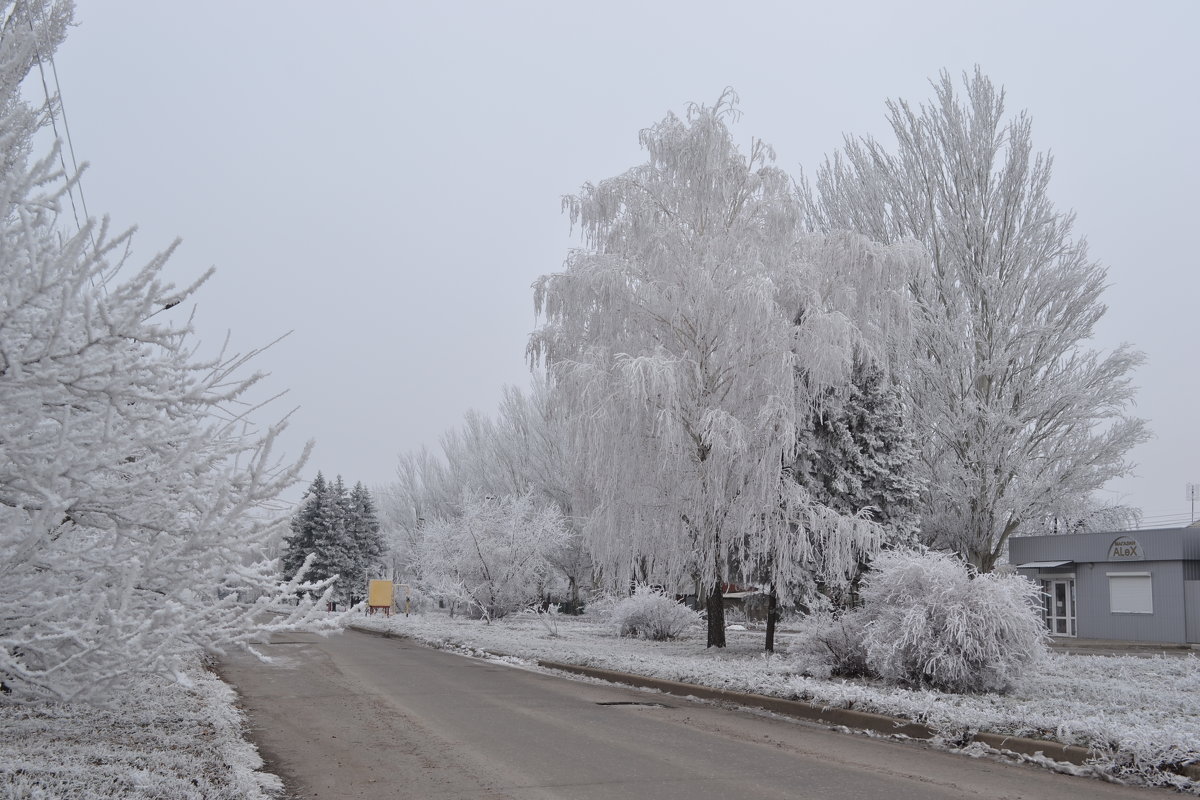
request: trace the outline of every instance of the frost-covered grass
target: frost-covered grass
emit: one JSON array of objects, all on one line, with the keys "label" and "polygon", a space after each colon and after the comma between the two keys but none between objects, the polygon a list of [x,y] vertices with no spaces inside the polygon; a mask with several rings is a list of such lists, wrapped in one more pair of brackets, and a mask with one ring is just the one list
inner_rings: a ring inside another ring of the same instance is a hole
[{"label": "frost-covered grass", "polygon": [[1200,660],[1194,656],[1142,658],[1053,654],[1029,670],[1007,694],[958,694],[890,686],[879,682],[841,679],[821,680],[800,674],[800,661],[787,651],[801,637],[784,631],[777,638],[777,654],[762,654],[762,631],[727,631],[728,648],[706,650],[700,628],[689,638],[664,643],[616,636],[607,620],[560,617],[557,636],[551,637],[535,618],[518,616],[490,624],[430,612],[424,615],[361,618],[352,624],[405,635],[435,646],[504,653],[524,659],[543,659],[598,667],[667,679],[881,713],[925,722],[937,730],[945,744],[961,743],[968,733],[989,732],[1051,740],[1090,748],[1096,755],[1096,768],[1114,778],[1172,785],[1200,795],[1200,785],[1172,773],[1171,767],[1200,760]]},{"label": "frost-covered grass", "polygon": [[0,704],[0,799],[28,800],[121,798],[127,800],[265,800],[278,794],[282,786],[276,777],[258,770],[263,765],[256,749],[242,737],[242,717],[234,706],[234,692],[225,684],[197,663],[186,672],[193,685],[189,688],[163,681],[148,682],[113,699],[107,708],[72,702],[24,706]]}]

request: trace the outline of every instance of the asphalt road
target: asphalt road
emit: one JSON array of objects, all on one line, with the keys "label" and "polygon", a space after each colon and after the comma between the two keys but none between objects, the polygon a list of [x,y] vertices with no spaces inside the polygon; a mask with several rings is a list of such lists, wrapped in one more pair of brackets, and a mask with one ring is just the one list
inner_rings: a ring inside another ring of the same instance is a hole
[{"label": "asphalt road", "polygon": [[347,631],[331,638],[295,634],[276,638],[266,649],[277,662],[267,666],[245,655],[226,660],[219,671],[237,687],[268,769],[281,776],[289,790],[298,798],[530,799],[683,800],[778,798],[924,800],[947,798],[1034,799],[1168,797],[1167,791],[1124,787],[1027,766],[940,752],[924,744],[849,735],[806,724],[608,685],[571,680],[490,661],[462,657],[400,640]]}]

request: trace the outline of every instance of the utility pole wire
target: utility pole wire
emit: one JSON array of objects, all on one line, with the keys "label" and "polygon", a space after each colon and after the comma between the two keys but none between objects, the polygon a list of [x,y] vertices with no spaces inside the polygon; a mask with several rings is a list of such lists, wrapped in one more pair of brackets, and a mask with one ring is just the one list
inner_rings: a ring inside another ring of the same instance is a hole
[{"label": "utility pole wire", "polygon": [[[68,170],[62,146],[58,147],[58,155],[63,172],[68,181],[67,189],[77,230],[81,232],[83,227],[75,199],[75,189],[79,191],[79,204],[82,208],[85,220],[91,220],[84,195],[81,176],[73,144],[56,66],[52,54],[44,57],[35,40],[34,49],[45,100],[45,104],[56,141],[65,139],[72,163],[72,169]],[[55,95],[50,95],[44,61],[49,61],[56,87]],[[62,116],[64,135],[60,136],[56,119],[55,98],[57,99],[57,109]],[[89,229],[89,236],[94,252],[99,252],[93,232]],[[31,18],[27,23],[32,34],[35,29]]]}]

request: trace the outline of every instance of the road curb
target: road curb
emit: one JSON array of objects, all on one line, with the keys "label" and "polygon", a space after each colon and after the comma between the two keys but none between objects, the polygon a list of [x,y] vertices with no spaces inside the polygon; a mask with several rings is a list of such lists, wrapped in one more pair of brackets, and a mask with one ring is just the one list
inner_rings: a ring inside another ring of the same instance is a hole
[{"label": "road curb", "polygon": [[[554,670],[636,687],[654,689],[671,695],[719,701],[768,711],[790,717],[827,725],[872,731],[886,735],[903,735],[915,739],[934,739],[937,734],[933,728],[923,723],[876,713],[824,706],[801,700],[787,699],[656,678],[594,667],[537,659],[538,666]],[[984,732],[978,732],[962,743],[963,747],[975,741],[998,750],[1029,756],[1038,756],[1084,766],[1093,755],[1087,748],[1058,742]],[[406,635],[351,626],[354,630],[388,638],[413,638]],[[1200,781],[1200,764],[1188,764],[1181,769],[1182,774],[1192,780]],[[508,654],[479,650],[498,657],[514,657]]]},{"label": "road curb", "polygon": [[930,738],[935,734],[926,724],[873,713],[830,707],[821,707],[811,703],[630,674],[604,669],[543,660],[537,660],[538,666],[637,687],[655,689],[672,695],[727,702],[835,726],[866,729],[888,734],[899,734],[915,738]]},{"label": "road curb", "polygon": [[[915,739],[933,739],[937,732],[925,723],[869,712],[824,706],[800,700],[793,700],[647,677],[603,669],[549,661],[538,660],[538,664],[543,667],[639,687],[656,689],[668,694],[727,702],[828,725],[867,730],[887,735],[903,735]],[[970,739],[994,748],[1032,756],[1040,754],[1051,759],[1082,765],[1091,757],[1090,751],[1085,748],[1048,741],[980,732]]]}]

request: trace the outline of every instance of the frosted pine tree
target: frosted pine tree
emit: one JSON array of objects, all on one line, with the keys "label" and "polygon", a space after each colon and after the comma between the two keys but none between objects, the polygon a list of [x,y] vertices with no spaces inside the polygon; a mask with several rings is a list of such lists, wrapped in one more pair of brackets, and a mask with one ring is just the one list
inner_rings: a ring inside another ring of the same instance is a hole
[{"label": "frosted pine tree", "polygon": [[347,530],[349,511],[349,496],[343,479],[340,473],[328,486],[328,494],[319,511],[317,534],[317,558],[314,562],[314,570],[317,575],[339,576],[335,585],[335,595],[341,603],[350,603],[355,592],[356,550]]},{"label": "frosted pine tree", "polygon": [[295,480],[298,467],[280,461],[271,448],[283,424],[257,430],[244,415],[245,394],[259,377],[244,373],[247,357],[225,355],[198,361],[188,319],[178,307],[200,284],[181,290],[162,281],[166,252],[138,269],[123,262],[131,234],[110,236],[106,222],[88,220],[80,231],[60,214],[73,178],[56,172],[57,152],[32,157],[34,135],[50,118],[22,100],[21,83],[37,60],[47,58],[61,41],[72,17],[70,3],[0,2],[0,343],[0,677],[6,701],[101,698],[139,676],[175,676],[200,647],[212,651],[249,645],[269,632],[315,623],[313,604],[288,605],[303,586],[280,581],[278,561],[271,558],[288,524],[276,509],[278,494]]},{"label": "frosted pine tree", "polygon": [[357,482],[349,494],[349,512],[346,524],[347,537],[354,550],[353,584],[356,593],[365,597],[367,582],[381,572],[381,566],[384,562],[385,546],[374,501],[369,491],[361,482]]},{"label": "frosted pine tree", "polygon": [[292,520],[292,535],[288,538],[284,561],[285,569],[295,569],[311,556],[309,575],[322,580],[336,578],[335,596],[340,603],[355,603],[365,597],[367,582],[385,563],[385,546],[373,498],[360,481],[348,492],[340,475],[331,483],[318,473]]},{"label": "frosted pine tree", "polygon": [[546,324],[531,337],[531,357],[546,364],[553,390],[570,411],[582,450],[588,453],[598,502],[585,530],[593,557],[620,584],[640,569],[660,583],[678,586],[694,582],[706,599],[709,646],[724,646],[723,586],[729,579],[762,570],[785,591],[813,567],[811,542],[819,542],[832,573],[843,574],[881,538],[877,523],[843,515],[821,504],[782,471],[796,456],[798,430],[831,389],[846,384],[855,347],[882,355],[904,322],[901,284],[913,266],[911,248],[881,249],[854,235],[801,238],[790,178],[774,166],[771,148],[754,139],[747,157],[733,143],[726,124],[736,113],[732,91],[712,106],[691,106],[683,120],[672,114],[640,135],[649,161],[563,201],[573,224],[579,225],[586,246],[569,254],[564,271],[539,279],[534,300]]},{"label": "frosted pine tree", "polygon": [[322,473],[318,472],[317,476],[308,488],[290,522],[290,534],[286,539],[282,563],[285,575],[295,575],[305,564],[310,554],[315,553],[320,502],[328,495],[328,485]]},{"label": "frosted pine tree", "polygon": [[844,513],[855,514],[865,511],[885,528],[888,541],[896,542],[912,540],[918,529],[918,502],[922,486],[914,475],[919,449],[899,388],[891,384],[881,367],[862,359],[856,359],[850,381],[842,395],[831,400],[827,407],[814,413],[811,426],[812,454],[805,466],[805,474],[795,474],[823,503]]},{"label": "frosted pine tree", "polygon": [[338,602],[349,602],[355,573],[355,553],[346,531],[349,502],[344,483],[340,475],[332,482],[325,479],[320,471],[307,490],[299,508],[291,520],[291,535],[288,539],[284,560],[285,569],[307,563],[307,573],[313,580],[334,581],[333,597]]},{"label": "frosted pine tree", "polygon": [[[882,546],[914,542],[918,527],[921,483],[915,476],[919,451],[898,387],[891,384],[883,370],[875,364],[857,357],[846,391],[813,414],[805,448],[793,469],[793,476],[823,504],[846,515],[865,515],[882,526]],[[840,580],[824,589],[840,605],[854,598],[843,591],[854,588],[866,562],[860,562],[850,586],[844,586]]]}]

